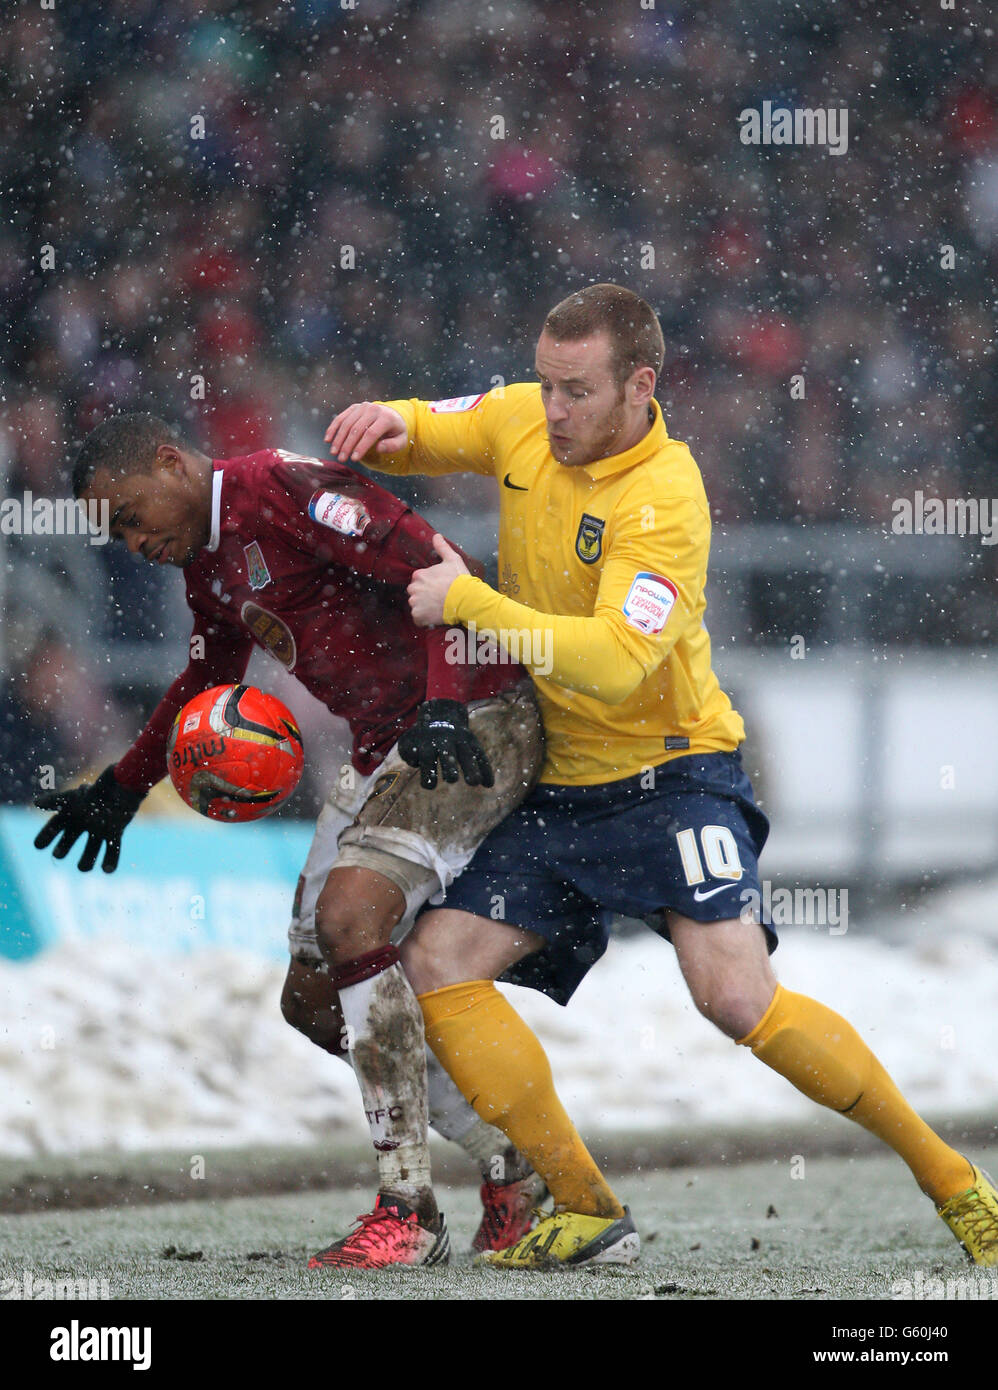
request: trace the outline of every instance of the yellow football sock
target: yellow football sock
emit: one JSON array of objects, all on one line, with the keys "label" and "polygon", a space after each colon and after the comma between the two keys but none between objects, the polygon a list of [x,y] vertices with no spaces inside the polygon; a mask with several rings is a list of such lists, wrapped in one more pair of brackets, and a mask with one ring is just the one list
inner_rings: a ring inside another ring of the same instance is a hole
[{"label": "yellow football sock", "polygon": [[482,1119],[502,1129],[546,1181],[557,1205],[569,1211],[603,1217],[620,1217],[624,1210],[591,1157],[557,1097],[549,1062],[537,1038],[490,980],[481,980],[454,985],[417,996],[424,1015],[426,1042]]},{"label": "yellow football sock", "polygon": [[754,1055],[783,1076],[810,1099],[839,1112],[875,1134],[905,1160],[923,1191],[939,1205],[973,1185],[973,1174],[969,1161],[946,1144],[910,1107],[876,1057],[846,1020],[819,1002],[779,987],[766,1013],[750,1034],[737,1041],[751,1048]]}]

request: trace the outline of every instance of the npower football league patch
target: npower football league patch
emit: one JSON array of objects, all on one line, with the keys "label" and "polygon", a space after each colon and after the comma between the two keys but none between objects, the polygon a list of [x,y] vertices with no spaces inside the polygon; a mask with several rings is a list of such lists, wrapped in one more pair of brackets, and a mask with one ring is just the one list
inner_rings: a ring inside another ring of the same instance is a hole
[{"label": "npower football league patch", "polygon": [[310,517],[316,522],[344,535],[358,537],[362,535],[370,521],[370,516],[360,501],[337,493],[321,490],[314,493],[309,502],[307,510]]},{"label": "npower football league patch", "polygon": [[477,395],[443,399],[428,403],[432,413],[457,413],[471,410],[484,399],[485,392]]},{"label": "npower football league patch", "polygon": [[648,635],[657,635],[663,630],[677,598],[677,590],[674,584],[665,577],[649,572],[640,572],[635,575],[624,601],[622,610],[629,625]]}]

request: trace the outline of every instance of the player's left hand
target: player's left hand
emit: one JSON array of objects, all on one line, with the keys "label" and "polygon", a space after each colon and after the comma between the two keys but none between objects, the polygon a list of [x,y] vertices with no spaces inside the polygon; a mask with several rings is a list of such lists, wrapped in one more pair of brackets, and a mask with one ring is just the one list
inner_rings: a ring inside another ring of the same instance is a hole
[{"label": "player's left hand", "polygon": [[114,872],[118,865],[122,833],[142,803],[144,794],[127,789],[116,780],[112,764],[102,773],[95,783],[60,792],[49,792],[36,797],[35,804],[38,808],[53,813],[34,839],[35,848],[44,849],[59,835],[53,854],[56,859],[64,858],[79,838],[86,833],[87,840],[78,865],[81,871],[88,872],[92,869],[102,848],[104,852],[102,868],[105,873]]},{"label": "player's left hand", "polygon": [[448,699],[429,699],[419,707],[415,724],[402,735],[398,743],[399,754],[408,765],[420,768],[422,788],[430,789],[436,788],[438,762],[445,782],[456,783],[461,772],[467,785],[489,787],[494,786],[494,775],[487,756],[469,726],[467,707],[459,701]]},{"label": "player's left hand", "polygon": [[409,602],[413,620],[417,626],[435,626],[444,623],[444,603],[451,584],[458,576],[471,573],[459,553],[452,548],[441,534],[434,534],[433,539],[434,548],[442,558],[440,563],[413,572],[408,588]]}]

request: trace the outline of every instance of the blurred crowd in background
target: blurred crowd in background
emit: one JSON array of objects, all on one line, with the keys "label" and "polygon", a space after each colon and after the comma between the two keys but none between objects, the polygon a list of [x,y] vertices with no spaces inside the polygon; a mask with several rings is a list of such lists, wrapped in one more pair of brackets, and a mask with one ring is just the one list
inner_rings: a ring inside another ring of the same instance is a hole
[{"label": "blurred crowd in background", "polygon": [[[221,457],[277,445],[319,455],[330,414],[355,399],[467,394],[528,377],[543,313],[578,284],[616,280],[648,298],[661,316],[668,351],[658,393],[672,434],[688,441],[703,471],[717,523],[889,523],[898,496],[992,496],[998,405],[992,312],[998,253],[998,49],[971,7],[833,6],[814,0],[739,4],[676,0],[603,6],[574,3],[342,0],[60,0],[53,10],[18,5],[0,28],[1,218],[0,225],[0,456],[5,494],[67,495],[66,469],[86,432],[111,411],[150,408],[184,426],[195,444]],[[107,546],[90,557],[106,571],[109,604],[92,619],[102,638],[153,639],[164,624],[163,580]],[[848,109],[848,149],[748,146],[740,140],[739,112],[765,103]],[[7,705],[45,718],[26,675],[60,633],[19,613],[30,632],[8,657]],[[489,484],[413,483],[408,500],[490,507]],[[151,708],[147,691],[117,690],[121,714],[104,720],[112,742]],[[981,607],[952,605],[953,641],[992,640],[975,627]],[[5,564],[17,562],[19,537],[3,537]],[[994,583],[991,552],[981,556],[979,582]],[[791,398],[793,375],[804,377],[804,399]]]}]

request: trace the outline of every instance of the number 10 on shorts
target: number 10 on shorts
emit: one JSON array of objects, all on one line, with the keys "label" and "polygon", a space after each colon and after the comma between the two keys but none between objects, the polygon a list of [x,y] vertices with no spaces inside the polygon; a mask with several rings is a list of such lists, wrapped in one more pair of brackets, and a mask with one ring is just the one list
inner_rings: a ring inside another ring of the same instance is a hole
[{"label": "number 10 on shorts", "polygon": [[691,886],[705,882],[704,862],[711,877],[735,880],[740,879],[743,873],[736,842],[730,828],[720,825],[704,825],[700,831],[700,845],[703,855],[698,847],[696,831],[692,828],[683,829],[675,833],[687,884]]}]

